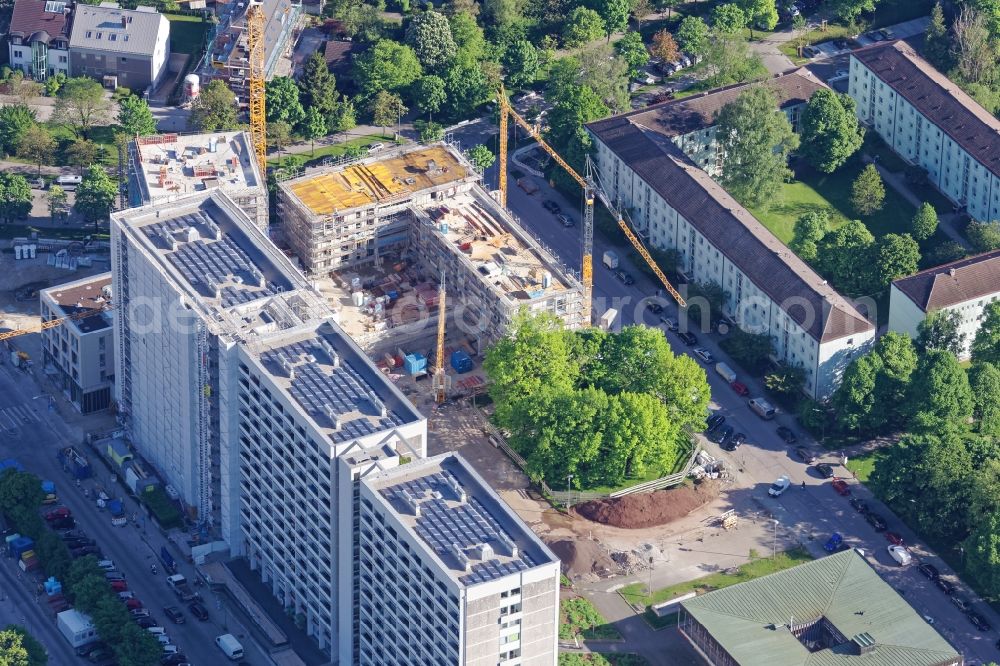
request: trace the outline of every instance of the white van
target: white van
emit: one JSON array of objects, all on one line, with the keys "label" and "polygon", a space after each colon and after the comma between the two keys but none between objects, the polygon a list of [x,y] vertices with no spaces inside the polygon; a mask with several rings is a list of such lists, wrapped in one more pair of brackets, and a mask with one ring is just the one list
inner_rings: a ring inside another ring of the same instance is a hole
[{"label": "white van", "polygon": [[217,645],[227,656],[231,660],[236,660],[241,659],[244,655],[243,647],[232,634],[224,634],[216,637],[215,641]]},{"label": "white van", "polygon": [[82,182],[82,177],[78,175],[64,175],[56,178],[55,183],[67,191],[74,191]]},{"label": "white van", "polygon": [[748,406],[761,418],[766,420],[773,419],[775,415],[775,408],[768,402],[762,398],[751,398],[748,402]]}]

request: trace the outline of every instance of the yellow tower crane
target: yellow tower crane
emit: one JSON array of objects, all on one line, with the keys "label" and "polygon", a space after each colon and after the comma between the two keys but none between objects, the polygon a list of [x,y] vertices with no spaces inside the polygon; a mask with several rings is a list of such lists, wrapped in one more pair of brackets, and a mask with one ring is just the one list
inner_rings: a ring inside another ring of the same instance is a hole
[{"label": "yellow tower crane", "polygon": [[258,165],[262,173],[266,171],[266,153],[267,139],[266,135],[265,82],[264,23],[263,5],[260,1],[251,0],[246,17],[247,42],[249,53],[249,110],[251,142],[258,161]]},{"label": "yellow tower crane", "polygon": [[433,386],[435,393],[435,400],[439,405],[445,401],[448,386],[448,378],[444,365],[444,344],[446,325],[446,317],[445,304],[446,294],[445,275],[442,271],[438,297],[438,324],[435,367],[433,378]]},{"label": "yellow tower crane", "polygon": [[624,210],[620,210],[600,185],[594,172],[589,156],[587,162],[587,177],[581,176],[543,139],[537,126],[531,125],[512,108],[504,90],[501,86],[498,97],[500,113],[499,172],[500,204],[506,206],[508,182],[507,177],[507,117],[512,117],[583,189],[585,201],[583,231],[583,246],[581,268],[581,280],[584,291],[583,321],[585,326],[591,326],[593,272],[594,198],[598,196],[615,218],[625,235],[656,276],[682,308],[687,303],[671,284],[627,222]]},{"label": "yellow tower crane", "polygon": [[70,315],[41,322],[39,325],[23,329],[8,331],[0,333],[0,341],[2,341],[22,335],[41,332],[68,322],[87,318],[108,310],[112,309],[110,303],[106,307],[96,308],[76,313]]}]

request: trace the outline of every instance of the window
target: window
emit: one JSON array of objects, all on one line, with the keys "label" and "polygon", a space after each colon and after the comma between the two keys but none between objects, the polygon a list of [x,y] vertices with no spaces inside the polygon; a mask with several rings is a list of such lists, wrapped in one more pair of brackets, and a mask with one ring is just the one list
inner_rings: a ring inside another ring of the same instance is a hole
[{"label": "window", "polygon": [[102,32],[97,32],[96,35],[96,39],[101,39],[103,34]]},{"label": "window", "polygon": [[86,38],[90,38],[92,37],[92,33],[91,31],[87,31],[86,34]]},{"label": "window", "polygon": [[21,50],[14,50],[13,53],[15,58],[21,58],[23,57],[22,52]]},{"label": "window", "polygon": [[117,34],[112,33],[112,34],[109,35],[109,40],[112,41],[117,41]]}]

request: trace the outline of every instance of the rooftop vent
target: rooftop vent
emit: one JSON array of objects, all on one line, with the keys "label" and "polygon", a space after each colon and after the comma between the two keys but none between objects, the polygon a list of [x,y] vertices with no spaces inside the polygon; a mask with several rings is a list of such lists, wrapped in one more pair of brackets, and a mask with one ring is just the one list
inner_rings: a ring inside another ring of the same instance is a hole
[{"label": "rooftop vent", "polygon": [[511,538],[506,533],[499,531],[495,534],[499,541],[504,547],[511,558],[517,558],[519,551],[517,546]]},{"label": "rooftop vent", "polygon": [[412,495],[407,490],[403,489],[396,494],[399,497],[412,513],[415,517],[420,517],[420,506]]},{"label": "rooftop vent", "polygon": [[475,548],[476,557],[480,560],[489,560],[494,558],[494,552],[492,547],[487,543],[480,543]]},{"label": "rooftop vent", "polygon": [[283,370],[287,375],[289,379],[294,379],[295,375],[295,371],[294,367],[290,361],[286,358],[282,357],[281,360],[281,365]]},{"label": "rooftop vent", "polygon": [[447,473],[445,476],[445,481],[454,494],[458,502],[464,504],[467,499],[467,495],[464,489],[455,477]]},{"label": "rooftop vent", "polygon": [[367,394],[367,398],[369,402],[380,417],[385,418],[387,415],[387,409],[385,405],[378,397],[374,391],[369,391]]},{"label": "rooftop vent", "polygon": [[335,368],[338,363],[339,359],[336,353],[333,348],[325,338],[321,337],[320,336],[319,341],[321,349],[334,361]]},{"label": "rooftop vent", "polygon": [[333,424],[332,426],[334,430],[339,430],[341,426],[341,421],[338,413],[334,409],[332,405],[324,405],[324,412],[329,419],[331,420]]},{"label": "rooftop vent", "polygon": [[455,556],[459,563],[459,567],[463,569],[467,572],[471,570],[471,562],[457,543],[452,543],[449,547],[450,552]]},{"label": "rooftop vent", "polygon": [[864,632],[854,636],[851,640],[858,650],[859,655],[864,655],[874,651],[877,645],[873,637],[868,632]]},{"label": "rooftop vent", "polygon": [[953,267],[949,269],[949,274],[951,277],[955,277],[957,272],[956,268]]},{"label": "rooftop vent", "polygon": [[167,230],[162,229],[159,234],[160,238],[166,243],[167,247],[170,251],[175,251],[177,248],[177,243],[175,238]]}]

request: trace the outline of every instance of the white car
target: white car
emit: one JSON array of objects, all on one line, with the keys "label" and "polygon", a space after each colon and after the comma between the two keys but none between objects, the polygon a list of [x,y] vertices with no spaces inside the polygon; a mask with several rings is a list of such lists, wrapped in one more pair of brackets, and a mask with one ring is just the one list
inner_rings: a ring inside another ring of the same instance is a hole
[{"label": "white car", "polygon": [[706,363],[710,363],[714,362],[714,358],[710,351],[702,347],[697,347],[693,349],[693,353],[700,359]]},{"label": "white car", "polygon": [[159,643],[163,645],[171,644],[171,640],[167,635],[163,634],[164,635],[157,635],[156,637]]},{"label": "white car", "polygon": [[179,648],[175,645],[171,644],[162,645],[162,651],[165,656],[173,654],[177,654],[179,652]]},{"label": "white car", "polygon": [[897,545],[890,545],[888,548],[889,553],[895,562],[901,566],[906,566],[912,562],[912,556],[905,546]]},{"label": "white car", "polygon": [[782,475],[771,485],[768,491],[768,494],[773,497],[777,497],[781,495],[789,488],[791,483],[789,477],[786,475]]},{"label": "white car", "polygon": [[98,567],[107,572],[112,571],[116,569],[115,564],[112,560],[100,560],[97,564]]}]

